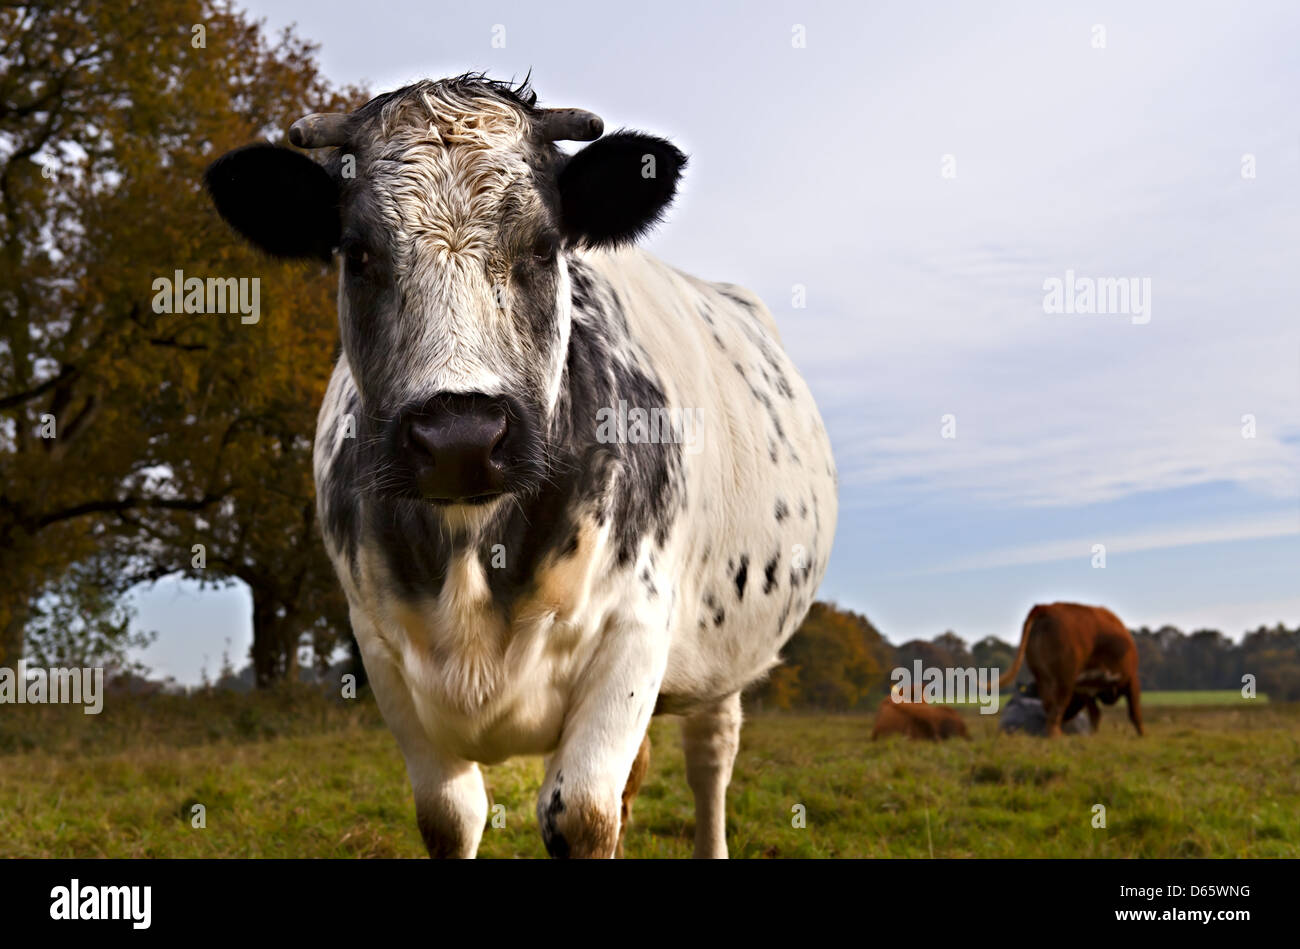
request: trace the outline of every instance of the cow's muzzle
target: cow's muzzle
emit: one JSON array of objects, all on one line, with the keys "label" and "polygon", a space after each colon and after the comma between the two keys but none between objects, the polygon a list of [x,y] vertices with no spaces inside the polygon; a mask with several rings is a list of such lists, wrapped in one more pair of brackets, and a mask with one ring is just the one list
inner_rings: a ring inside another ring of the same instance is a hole
[{"label": "cow's muzzle", "polygon": [[512,444],[518,440],[520,423],[519,415],[508,400],[475,393],[442,393],[399,414],[397,421],[397,449],[412,475],[416,492],[424,499],[437,502],[475,504],[488,502],[505,491],[509,480]]}]

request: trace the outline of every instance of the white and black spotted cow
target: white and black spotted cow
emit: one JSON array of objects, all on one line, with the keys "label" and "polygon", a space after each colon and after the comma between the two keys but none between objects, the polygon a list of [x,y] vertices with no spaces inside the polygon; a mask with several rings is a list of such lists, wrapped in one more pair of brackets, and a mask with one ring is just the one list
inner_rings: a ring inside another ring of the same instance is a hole
[{"label": "white and black spotted cow", "polygon": [[488,805],[479,765],[525,753],[549,756],[537,810],[546,847],[555,856],[610,856],[620,849],[628,803],[646,769],[646,730],[652,714],[682,714],[688,779],[696,800],[696,855],[726,856],[724,798],[738,744],[741,690],[768,672],[806,611],[826,566],[837,515],[836,478],[828,439],[810,392],[781,348],[772,316],[752,293],[688,276],[631,247],[672,200],[685,157],[665,140],[634,132],[611,134],[566,157],[554,141],[599,139],[602,122],[587,111],[538,109],[531,91],[473,76],[409,85],[346,115],[312,115],[294,124],[289,138],[302,147],[339,146],[324,167],[293,150],[258,144],[225,155],[210,168],[206,183],[221,214],[252,243],[280,257],[343,257],[339,307],[343,350],[320,412],[314,472],[326,543],[350,603],[352,623],[377,700],[405,755],[423,837],[432,856],[472,856],[484,829]]}]

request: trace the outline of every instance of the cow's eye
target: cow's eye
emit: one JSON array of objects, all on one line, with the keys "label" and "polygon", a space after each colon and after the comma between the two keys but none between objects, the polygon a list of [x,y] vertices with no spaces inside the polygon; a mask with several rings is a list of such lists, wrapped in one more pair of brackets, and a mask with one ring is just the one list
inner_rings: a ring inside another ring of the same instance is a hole
[{"label": "cow's eye", "polygon": [[355,272],[362,272],[370,265],[371,257],[365,244],[355,239],[346,239],[340,248],[348,268]]},{"label": "cow's eye", "polygon": [[549,262],[555,258],[559,248],[559,241],[558,234],[551,232],[545,232],[538,235],[534,241],[530,252],[532,257],[539,262]]}]

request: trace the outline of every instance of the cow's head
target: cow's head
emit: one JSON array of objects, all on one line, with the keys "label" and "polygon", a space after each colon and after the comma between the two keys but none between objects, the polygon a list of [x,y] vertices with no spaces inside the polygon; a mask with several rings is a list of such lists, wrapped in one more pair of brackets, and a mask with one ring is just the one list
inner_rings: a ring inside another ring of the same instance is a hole
[{"label": "cow's head", "polygon": [[471,75],[448,80],[420,82],[374,99],[353,113],[308,115],[291,126],[289,140],[302,148],[338,146],[323,166],[297,151],[263,144],[235,150],[218,159],[205,175],[208,188],[221,215],[254,245],[279,258],[342,258],[339,304],[342,343],[362,404],[357,423],[358,444],[368,447],[369,483],[388,495],[451,504],[490,502],[505,493],[530,491],[547,476],[547,443],[561,390],[570,331],[570,285],[565,253],[576,247],[611,247],[633,241],[659,219],[675,192],[685,156],[667,141],[631,131],[612,134],[568,157],[553,142],[599,139],[603,122],[589,111],[538,109],[531,91]]}]

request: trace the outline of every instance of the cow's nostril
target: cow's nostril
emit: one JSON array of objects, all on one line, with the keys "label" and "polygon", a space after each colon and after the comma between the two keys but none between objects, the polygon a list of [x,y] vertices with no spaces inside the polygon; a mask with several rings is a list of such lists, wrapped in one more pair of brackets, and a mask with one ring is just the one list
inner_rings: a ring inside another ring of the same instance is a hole
[{"label": "cow's nostril", "polygon": [[489,458],[505,436],[507,425],[504,417],[492,419],[432,418],[417,417],[408,421],[408,442],[413,450],[429,455],[435,462],[462,455],[480,455]]},{"label": "cow's nostril", "polygon": [[495,457],[507,435],[508,425],[505,413],[495,405],[481,406],[436,406],[411,415],[404,423],[404,439],[419,491],[425,497],[438,500],[460,500],[492,495],[501,492],[504,482],[504,465]]}]

